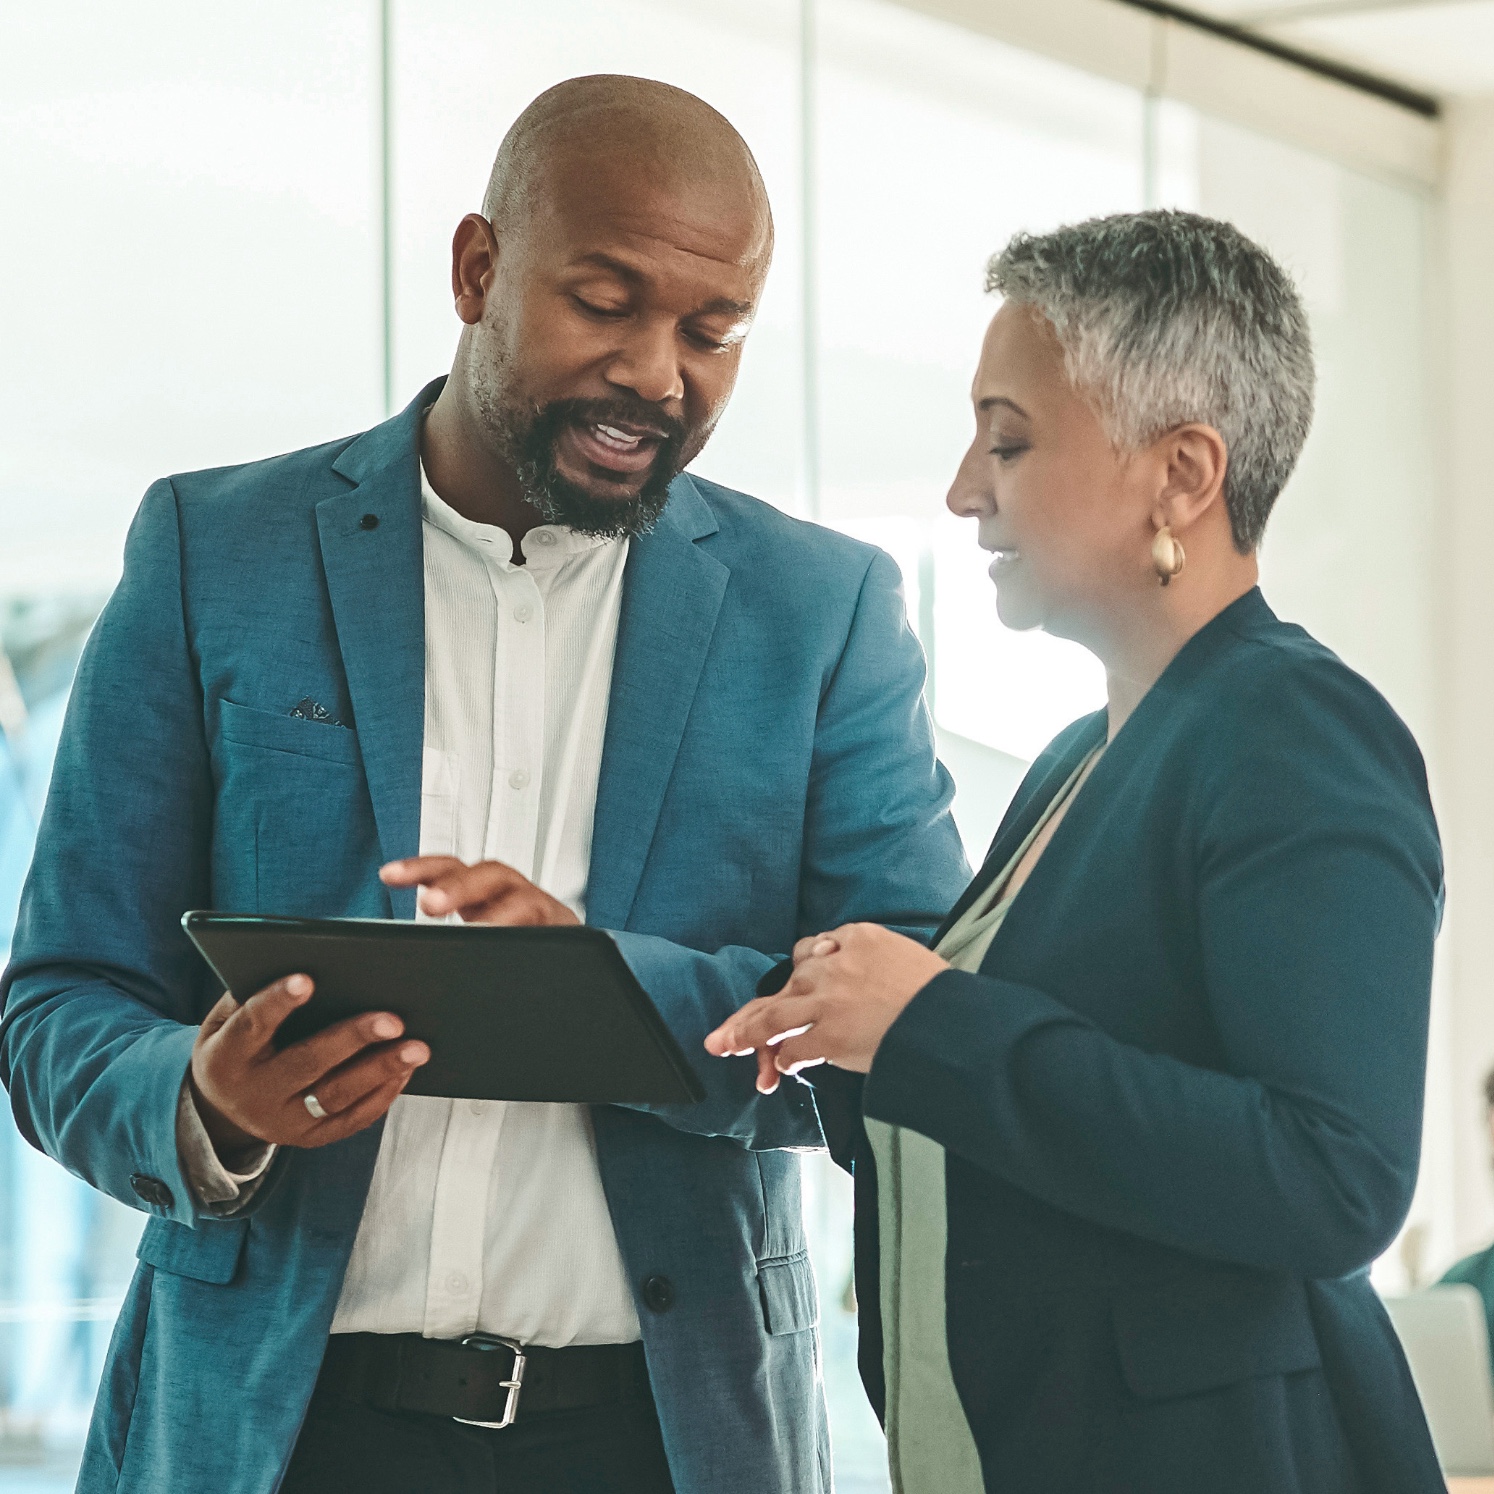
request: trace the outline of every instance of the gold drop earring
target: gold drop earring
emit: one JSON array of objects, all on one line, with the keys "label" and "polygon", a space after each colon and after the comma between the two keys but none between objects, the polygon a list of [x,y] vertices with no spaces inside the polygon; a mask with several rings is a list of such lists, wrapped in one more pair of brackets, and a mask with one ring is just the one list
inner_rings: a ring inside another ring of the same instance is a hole
[{"label": "gold drop earring", "polygon": [[1172,579],[1181,573],[1186,563],[1186,556],[1183,545],[1173,535],[1169,526],[1165,525],[1158,530],[1151,548],[1152,561],[1162,587],[1168,586]]}]

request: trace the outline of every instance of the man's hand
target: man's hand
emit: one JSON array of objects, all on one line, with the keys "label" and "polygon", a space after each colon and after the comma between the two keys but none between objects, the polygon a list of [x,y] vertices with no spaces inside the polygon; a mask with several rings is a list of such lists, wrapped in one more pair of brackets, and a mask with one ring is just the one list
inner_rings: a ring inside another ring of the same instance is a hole
[{"label": "man's hand", "polygon": [[391,862],[381,868],[380,878],[389,887],[419,886],[418,905],[430,917],[444,917],[456,912],[463,921],[510,926],[578,925],[580,921],[570,909],[509,866],[492,860],[468,865],[451,856],[426,856]]},{"label": "man's hand", "polygon": [[841,1068],[867,1073],[883,1038],[904,1007],[937,975],[949,968],[948,963],[919,943],[875,924],[854,924],[799,941],[794,951],[795,972],[779,994],[750,1001],[705,1039],[706,1050],[720,1057],[758,1055],[758,1091],[772,1094],[782,1074],[827,1061]]},{"label": "man's hand", "polygon": [[[190,1081],[198,1112],[221,1160],[228,1162],[233,1155],[266,1143],[307,1148],[329,1144],[360,1131],[382,1116],[430,1054],[429,1046],[417,1040],[398,1042],[405,1028],[392,1013],[371,1013],[348,1019],[279,1051],[271,1038],[287,1016],[310,997],[314,986],[308,975],[295,974],[273,984],[240,1004],[227,992],[203,1020],[192,1054]],[[327,1119],[316,1119],[304,1104],[307,1094],[314,1095]]]}]

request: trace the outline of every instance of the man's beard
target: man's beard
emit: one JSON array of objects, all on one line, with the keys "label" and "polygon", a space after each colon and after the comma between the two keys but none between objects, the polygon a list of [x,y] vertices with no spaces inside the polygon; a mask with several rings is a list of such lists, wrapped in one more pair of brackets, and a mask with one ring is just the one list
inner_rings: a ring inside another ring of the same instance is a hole
[{"label": "man's beard", "polygon": [[[539,408],[522,428],[507,411],[501,421],[503,438],[526,498],[548,522],[565,526],[587,535],[606,538],[641,535],[653,530],[667,503],[669,486],[683,467],[680,456],[688,432],[683,424],[642,400],[573,398],[555,401]],[[641,488],[630,497],[599,497],[561,474],[554,460],[558,439],[569,425],[615,424],[657,430],[665,434],[655,450],[654,461]]]}]

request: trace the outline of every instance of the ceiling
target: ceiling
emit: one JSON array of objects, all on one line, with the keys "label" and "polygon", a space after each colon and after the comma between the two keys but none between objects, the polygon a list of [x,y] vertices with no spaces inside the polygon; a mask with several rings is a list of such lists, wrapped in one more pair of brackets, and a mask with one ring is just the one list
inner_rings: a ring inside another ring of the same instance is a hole
[{"label": "ceiling", "polygon": [[1296,49],[1337,60],[1407,86],[1445,97],[1494,93],[1494,0],[1177,0],[1181,7],[1240,27]]}]

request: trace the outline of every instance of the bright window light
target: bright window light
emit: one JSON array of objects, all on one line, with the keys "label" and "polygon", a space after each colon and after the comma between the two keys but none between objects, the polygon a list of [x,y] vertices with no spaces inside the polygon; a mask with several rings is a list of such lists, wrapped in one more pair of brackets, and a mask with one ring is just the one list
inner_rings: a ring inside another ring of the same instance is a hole
[{"label": "bright window light", "polygon": [[932,527],[934,571],[935,711],[941,727],[1030,762],[1063,727],[1105,703],[1104,671],[1097,658],[1079,645],[1038,632],[1017,633],[1003,626],[997,617],[995,588],[987,573],[989,558],[976,544],[974,523],[947,516]]}]

